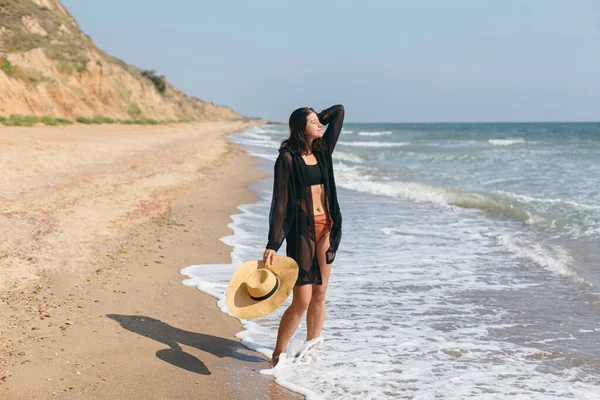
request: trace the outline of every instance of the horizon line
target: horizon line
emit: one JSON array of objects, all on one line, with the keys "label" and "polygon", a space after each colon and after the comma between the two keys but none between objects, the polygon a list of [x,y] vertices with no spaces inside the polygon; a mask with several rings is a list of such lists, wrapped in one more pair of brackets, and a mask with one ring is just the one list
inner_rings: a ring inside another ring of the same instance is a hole
[{"label": "horizon line", "polygon": [[[383,122],[379,121],[344,121],[344,123],[353,124],[486,124],[484,123],[493,124],[536,124],[534,123],[543,124],[566,124],[589,123],[600,123],[600,120],[560,121],[555,121],[387,121]],[[265,121],[278,124],[288,124],[288,121],[282,121],[265,119]]]}]

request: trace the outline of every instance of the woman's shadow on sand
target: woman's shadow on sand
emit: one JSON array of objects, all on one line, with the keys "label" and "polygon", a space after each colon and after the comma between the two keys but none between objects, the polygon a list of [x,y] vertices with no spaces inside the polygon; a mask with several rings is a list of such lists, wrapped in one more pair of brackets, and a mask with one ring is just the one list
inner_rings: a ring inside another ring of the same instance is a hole
[{"label": "woman's shadow on sand", "polygon": [[143,316],[108,314],[108,317],[118,322],[123,328],[165,344],[170,349],[163,349],[156,352],[158,358],[173,365],[198,374],[211,375],[210,371],[203,362],[192,355],[187,353],[181,348],[180,344],[196,348],[203,351],[208,352],[220,358],[229,357],[248,362],[265,362],[265,360],[257,356],[246,354],[247,350],[239,342],[215,336],[187,331],[172,326],[154,318]]}]

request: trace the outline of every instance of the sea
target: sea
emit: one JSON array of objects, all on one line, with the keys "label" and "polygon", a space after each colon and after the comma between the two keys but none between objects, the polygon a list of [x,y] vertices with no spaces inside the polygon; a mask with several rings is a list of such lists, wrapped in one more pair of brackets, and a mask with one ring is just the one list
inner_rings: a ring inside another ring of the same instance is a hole
[{"label": "sea", "polygon": [[[317,363],[285,364],[273,372],[277,383],[314,399],[600,399],[600,123],[433,123],[399,124],[345,123],[333,156],[339,203],[343,217],[343,236],[333,267],[327,294],[327,313]],[[267,242],[268,218],[273,182],[272,173],[279,143],[290,134],[287,125],[264,125],[228,137],[259,159],[258,169],[271,175],[249,186],[261,198],[254,204],[240,204],[229,225],[234,234],[220,239],[231,247],[232,264],[198,265],[183,268],[184,285],[193,285],[218,298],[218,306],[225,312],[224,294],[233,271],[246,260],[261,259]],[[237,335],[245,345],[270,357],[275,343],[278,324],[286,305],[267,317],[242,323],[245,330]],[[303,321],[287,351],[296,351],[307,337]],[[285,243],[277,254],[285,255]]]}]

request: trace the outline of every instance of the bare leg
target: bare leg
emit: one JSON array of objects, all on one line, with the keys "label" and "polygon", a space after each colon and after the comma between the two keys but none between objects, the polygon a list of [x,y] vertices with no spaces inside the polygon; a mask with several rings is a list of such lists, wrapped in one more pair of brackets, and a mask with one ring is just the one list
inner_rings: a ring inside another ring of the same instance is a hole
[{"label": "bare leg", "polygon": [[307,314],[307,341],[314,339],[320,336],[326,313],[326,309],[325,296],[331,271],[331,264],[326,264],[326,250],[330,247],[329,236],[327,233],[320,241],[317,245],[317,254],[322,280],[322,285],[312,285],[312,294]]},{"label": "bare leg", "polygon": [[311,285],[303,285],[301,286],[295,286],[293,290],[293,300],[291,304],[284,313],[279,325],[277,340],[271,363],[273,367],[277,364],[279,355],[284,352],[287,346],[298,326],[309,304],[310,304],[312,292]]}]

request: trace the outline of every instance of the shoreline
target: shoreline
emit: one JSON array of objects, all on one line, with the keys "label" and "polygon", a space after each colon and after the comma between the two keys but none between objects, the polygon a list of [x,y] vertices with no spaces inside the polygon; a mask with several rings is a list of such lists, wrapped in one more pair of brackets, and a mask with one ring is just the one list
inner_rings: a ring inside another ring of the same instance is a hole
[{"label": "shoreline", "polygon": [[[238,205],[257,200],[247,184],[261,178],[262,173],[247,167],[256,165],[256,160],[239,145],[230,143],[225,136],[246,128],[249,124],[232,127],[216,123],[207,128],[192,124],[181,128],[184,132],[161,143],[157,136],[176,127],[112,129],[112,133],[126,136],[123,151],[129,156],[110,166],[94,164],[79,165],[71,160],[57,160],[58,167],[70,164],[72,175],[54,174],[54,186],[28,187],[31,198],[24,197],[0,198],[0,217],[12,224],[27,221],[37,209],[27,207],[32,204],[47,209],[55,191],[85,194],[105,174],[116,190],[106,199],[96,197],[89,202],[84,196],[71,204],[56,202],[50,204],[59,215],[54,226],[75,227],[80,239],[86,234],[69,215],[81,216],[95,204],[98,218],[79,218],[79,224],[105,221],[102,205],[112,202],[125,205],[111,216],[116,220],[91,232],[93,240],[79,242],[72,248],[60,230],[39,234],[43,245],[55,244],[52,255],[35,249],[38,260],[76,260],[72,253],[79,254],[84,262],[34,269],[28,268],[19,283],[1,291],[0,311],[6,318],[0,319],[0,393],[7,399],[64,398],[77,395],[92,399],[135,398],[199,398],[222,399],[245,398],[297,399],[302,397],[277,386],[272,378],[259,375],[258,370],[268,366],[267,360],[242,346],[235,334],[243,329],[239,321],[221,312],[212,297],[182,283],[181,269],[189,265],[230,262],[229,247],[217,240],[232,232],[226,225]],[[16,152],[14,164],[33,146],[43,146],[44,141],[64,139],[79,129],[56,130],[47,138],[48,128],[28,128],[23,142],[12,145],[26,150]],[[118,203],[120,194],[148,178],[158,180],[155,191],[139,192],[137,198],[145,201]],[[103,127],[83,127],[85,139],[110,136]],[[193,165],[186,165],[187,158],[208,146],[218,149],[207,158],[198,156]],[[0,261],[6,279],[20,264],[4,256]],[[135,174],[119,187],[115,166]],[[0,144],[17,141],[12,130],[0,130]],[[161,155],[160,168],[145,171]],[[27,177],[22,180],[38,185],[40,177]],[[6,212],[19,207],[30,215]],[[154,146],[137,146],[149,137]],[[166,178],[177,185],[164,186]],[[14,240],[27,237],[11,233]],[[67,244],[61,254],[58,243]],[[68,158],[73,154],[53,152]],[[40,168],[47,175],[48,169]]]}]

